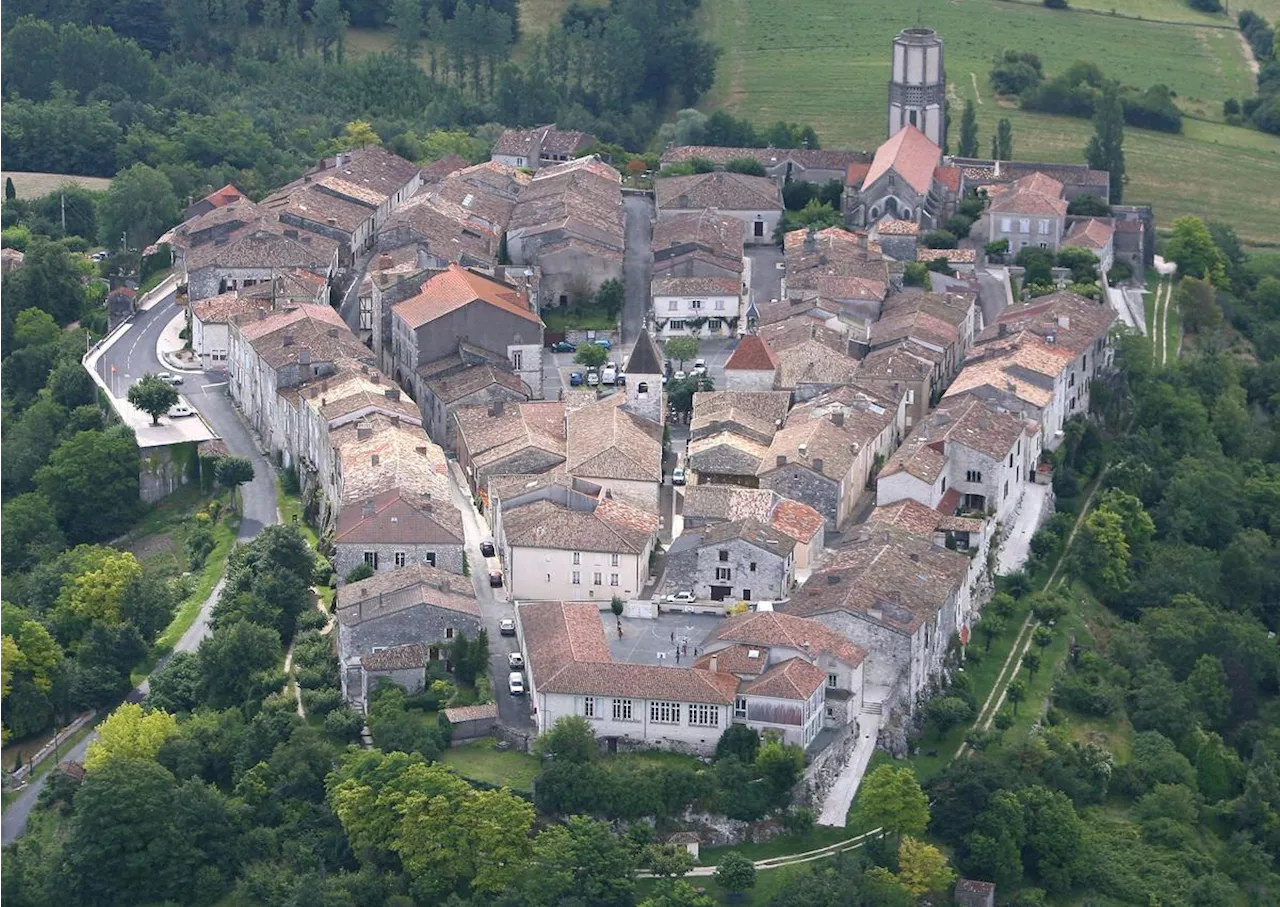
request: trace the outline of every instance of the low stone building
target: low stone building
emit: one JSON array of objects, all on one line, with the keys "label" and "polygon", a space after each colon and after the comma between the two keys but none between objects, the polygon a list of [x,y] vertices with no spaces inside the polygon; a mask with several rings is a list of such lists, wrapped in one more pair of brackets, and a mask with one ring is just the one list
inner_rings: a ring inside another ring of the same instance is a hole
[{"label": "low stone building", "polygon": [[786,418],[790,403],[790,395],[784,392],[767,391],[755,393],[728,391],[694,393],[686,460],[691,481],[701,484],[734,484],[758,488],[757,477],[761,463],[774,436]]},{"label": "low stone building", "polygon": [[736,392],[759,392],[773,390],[777,377],[778,359],[769,346],[758,334],[752,333],[743,336],[738,345],[725,364],[725,390]]},{"label": "low stone building", "polygon": [[453,415],[456,427],[456,447],[458,461],[474,492],[484,490],[491,475],[541,474],[565,463],[565,405],[561,402],[530,402],[511,404],[498,401],[488,406],[470,406],[458,408]]},{"label": "low stone building", "polygon": [[714,524],[700,530],[690,530],[677,537],[668,548],[663,587],[668,592],[692,591],[698,598],[716,601],[741,601],[778,600],[788,596],[795,580],[794,540],[754,518]]},{"label": "low stone building", "polygon": [[554,123],[526,129],[508,129],[503,132],[491,150],[491,160],[513,167],[533,170],[575,159],[598,141],[595,136],[584,132],[558,129]]},{"label": "low stone building", "polygon": [[651,243],[654,278],[697,277],[730,278],[741,279],[744,269],[744,240],[745,226],[741,220],[710,209],[661,219],[655,224]]},{"label": "low stone building", "polygon": [[690,530],[720,522],[747,519],[756,519],[794,541],[795,568],[797,572],[810,570],[817,562],[822,552],[825,533],[825,521],[821,514],[808,505],[785,497],[772,490],[741,487],[736,485],[693,485],[684,489],[683,520],[685,529]]},{"label": "low stone building", "polygon": [[334,566],[340,582],[359,564],[366,564],[376,572],[389,571],[416,564],[422,564],[462,575],[465,544],[461,517],[451,501],[413,495],[405,490],[396,488],[371,498],[362,503],[344,507],[339,515],[333,541],[335,549]]},{"label": "low stone building", "polygon": [[729,172],[718,171],[710,173],[655,179],[655,194],[658,220],[689,215],[713,208],[722,215],[731,216],[741,221],[746,227],[745,240],[746,245],[765,245],[773,242],[774,232],[782,216],[783,206],[781,192],[777,184],[770,179]]}]

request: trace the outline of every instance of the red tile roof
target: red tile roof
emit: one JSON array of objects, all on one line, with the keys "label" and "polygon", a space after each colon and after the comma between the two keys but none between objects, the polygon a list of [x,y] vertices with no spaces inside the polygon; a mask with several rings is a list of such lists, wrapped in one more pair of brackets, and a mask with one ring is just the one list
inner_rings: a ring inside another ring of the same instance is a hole
[{"label": "red tile roof", "polygon": [[214,208],[220,208],[236,200],[241,199],[246,197],[239,189],[230,183],[206,196],[204,200],[209,202]]},{"label": "red tile roof", "polygon": [[420,293],[395,305],[394,310],[413,330],[474,302],[481,302],[523,318],[536,324],[542,324],[536,312],[531,311],[525,296],[515,288],[467,270],[452,263],[447,270],[436,275],[424,283]]},{"label": "red tile roof", "polygon": [[933,175],[934,179],[947,188],[952,192],[959,192],[961,183],[962,172],[959,168],[953,167],[935,167]]},{"label": "red tile roof", "polygon": [[941,149],[931,141],[916,127],[907,125],[877,149],[872,165],[863,182],[863,186],[870,186],[891,170],[896,172],[920,195],[928,194],[934,173],[941,159]]},{"label": "red tile roof", "polygon": [[867,655],[866,651],[817,621],[785,613],[760,611],[728,617],[706,639],[773,647],[786,647],[798,650],[830,655],[851,666],[859,665]]},{"label": "red tile roof", "polygon": [[742,690],[742,694],[794,700],[807,701],[826,681],[826,672],[798,657],[794,657],[768,669],[759,679],[745,685]]},{"label": "red tile roof", "polygon": [[334,539],[334,544],[404,544],[408,545],[447,544],[462,545],[463,531],[460,516],[451,501],[429,500],[415,496],[403,489],[396,488],[375,496],[369,503],[355,502],[341,508]]},{"label": "red tile roof", "polygon": [[731,370],[754,371],[758,370],[762,371],[775,370],[778,365],[778,359],[767,343],[756,333],[743,336],[738,346],[725,364],[726,371]]}]

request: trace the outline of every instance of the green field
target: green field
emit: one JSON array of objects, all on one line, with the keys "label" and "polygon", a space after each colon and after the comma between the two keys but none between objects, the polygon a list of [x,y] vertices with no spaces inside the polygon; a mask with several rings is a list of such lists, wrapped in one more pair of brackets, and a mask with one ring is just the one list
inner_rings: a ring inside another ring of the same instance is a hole
[{"label": "green field", "polygon": [[[1088,121],[1023,112],[995,101],[987,79],[991,59],[1005,46],[1038,52],[1051,76],[1078,59],[1096,60],[1106,73],[1139,88],[1163,82],[1177,92],[1182,108],[1218,120],[1226,97],[1247,98],[1253,83],[1235,30],[1170,24],[992,0],[931,1],[927,9],[899,11],[890,0],[869,0],[858,5],[858,17],[820,0],[793,0],[784,6],[759,0],[704,0],[706,30],[723,49],[715,85],[702,106],[708,110],[723,107],[763,125],[782,119],[814,125],[827,147],[874,148],[884,137],[890,42],[899,29],[919,21],[937,29],[946,41],[946,62],[954,111],[968,98],[978,101],[980,139],[985,147],[1000,116],[1012,119],[1016,158],[1080,163],[1092,129]],[[1182,136],[1129,129],[1126,139],[1130,178],[1125,199],[1154,204],[1162,226],[1180,214],[1197,213],[1232,223],[1252,243],[1280,242],[1280,211],[1261,211],[1257,199],[1280,197],[1280,140],[1257,132],[1199,120],[1187,120]],[[1127,14],[1176,16],[1183,6],[1178,0],[1134,0]]]}]

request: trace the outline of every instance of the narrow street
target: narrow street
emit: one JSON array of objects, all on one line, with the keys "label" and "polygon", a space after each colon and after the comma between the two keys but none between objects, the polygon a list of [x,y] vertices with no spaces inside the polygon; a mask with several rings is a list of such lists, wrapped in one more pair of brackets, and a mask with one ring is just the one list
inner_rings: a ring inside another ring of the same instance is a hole
[{"label": "narrow street", "polygon": [[653,200],[647,195],[629,194],[624,197],[625,223],[625,246],[623,270],[624,277],[625,297],[621,322],[621,334],[623,347],[628,347],[634,343],[643,327],[648,306],[652,263],[651,243],[652,239]]}]

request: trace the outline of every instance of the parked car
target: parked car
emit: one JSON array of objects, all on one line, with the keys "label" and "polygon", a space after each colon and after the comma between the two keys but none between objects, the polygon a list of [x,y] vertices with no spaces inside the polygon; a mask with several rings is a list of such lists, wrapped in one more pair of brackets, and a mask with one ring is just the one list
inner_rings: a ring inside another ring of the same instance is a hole
[{"label": "parked car", "polygon": [[586,384],[590,387],[597,387],[600,383],[600,376],[596,371],[592,370],[587,373],[586,378]]},{"label": "parked car", "polygon": [[620,386],[625,386],[626,382],[626,376],[625,372],[620,370],[616,375],[615,380],[615,385]]},{"label": "parked car", "polygon": [[518,672],[510,672],[508,681],[509,691],[512,696],[520,696],[525,694],[524,677]]},{"label": "parked car", "polygon": [[696,595],[691,591],[679,592],[665,597],[664,602],[671,604],[689,604],[696,601]]},{"label": "parked car", "polygon": [[686,483],[686,478],[685,469],[682,467],[677,467],[673,470],[672,477],[672,486],[684,486]]},{"label": "parked car", "polygon": [[700,358],[695,361],[692,371],[693,375],[701,375],[706,373],[707,369],[705,358]]},{"label": "parked car", "polygon": [[684,380],[688,377],[685,371],[681,370],[678,370],[674,373],[673,380],[678,381]]},{"label": "parked car", "polygon": [[582,373],[576,371],[571,373],[570,372],[569,381],[571,387],[577,387],[583,385],[583,377]]},{"label": "parked car", "polygon": [[178,403],[169,408],[167,414],[170,419],[187,417],[195,415],[195,410],[187,404],[182,403]]},{"label": "parked car", "polygon": [[523,657],[520,652],[513,652],[508,654],[508,664],[510,669],[515,670],[523,669],[525,665]]},{"label": "parked car", "polygon": [[492,570],[489,575],[489,583],[492,588],[501,588],[504,584],[503,575],[501,571],[497,570]]},{"label": "parked car", "polygon": [[606,338],[598,338],[589,342],[593,343],[603,348],[608,351],[612,349],[612,344],[610,340]]},{"label": "parked car", "polygon": [[183,384],[183,378],[180,376],[167,371],[161,371],[155,376],[172,385],[179,385]]},{"label": "parked car", "polygon": [[576,352],[577,346],[574,344],[565,340],[555,342],[551,347],[551,351],[559,353],[571,353]]},{"label": "parked car", "polygon": [[500,636],[516,636],[516,626],[513,618],[502,618],[499,623]]},{"label": "parked car", "polygon": [[617,373],[615,366],[610,365],[605,367],[600,377],[601,384],[611,386],[616,383]]},{"label": "parked car", "polygon": [[481,555],[487,558],[495,556],[495,545],[493,539],[485,539],[480,544]]}]

